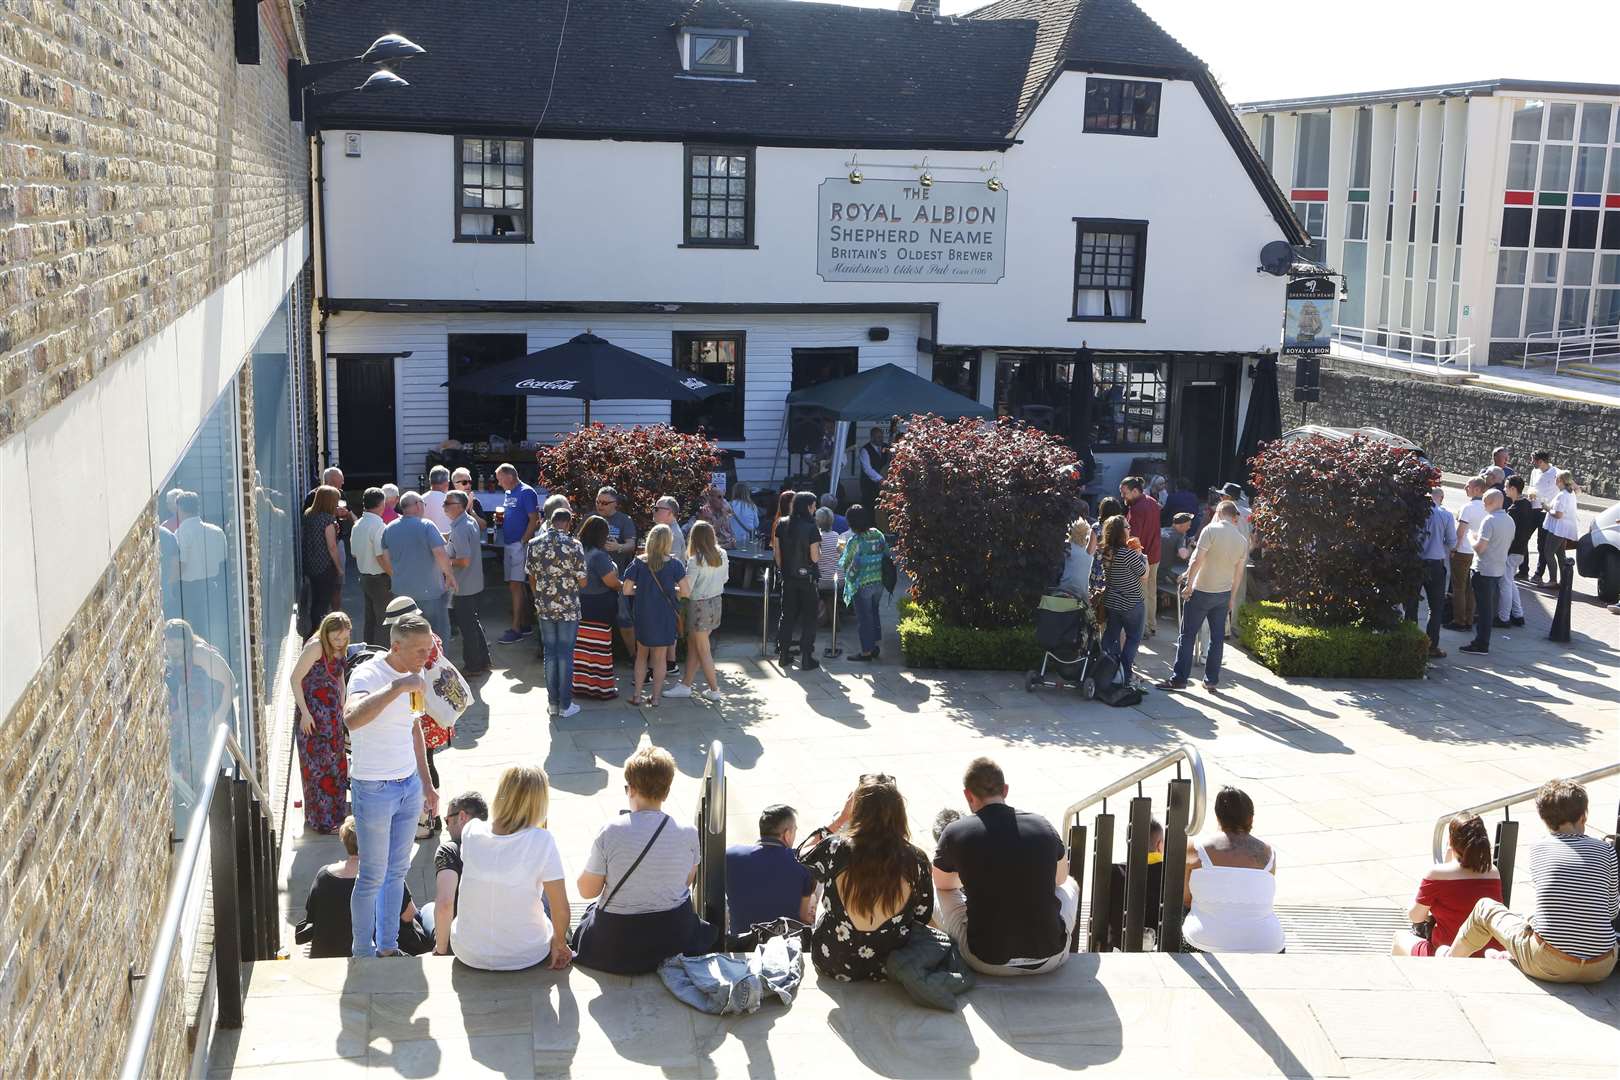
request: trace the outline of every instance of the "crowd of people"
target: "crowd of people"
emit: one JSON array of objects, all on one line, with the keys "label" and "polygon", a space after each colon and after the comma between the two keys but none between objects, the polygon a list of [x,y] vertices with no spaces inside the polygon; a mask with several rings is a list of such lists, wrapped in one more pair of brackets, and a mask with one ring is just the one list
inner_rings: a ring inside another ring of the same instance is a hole
[{"label": "crowd of people", "polygon": [[1101,647],[1119,684],[1145,689],[1134,667],[1141,641],[1157,633],[1160,594],[1178,597],[1181,607],[1176,654],[1171,675],[1155,684],[1162,691],[1187,689],[1194,664],[1204,667],[1201,685],[1212,692],[1218,688],[1226,636],[1233,630],[1232,616],[1244,600],[1250,543],[1249,508],[1242,488],[1234,482],[1213,490],[1201,511],[1175,509],[1188,504],[1179,491],[1163,504],[1150,491],[1166,491],[1163,476],[1149,481],[1134,475],[1119,481],[1119,496],[1100,499],[1095,518],[1088,504],[1070,527],[1066,552],[1056,589],[1083,600],[1095,600],[1101,604]]}]

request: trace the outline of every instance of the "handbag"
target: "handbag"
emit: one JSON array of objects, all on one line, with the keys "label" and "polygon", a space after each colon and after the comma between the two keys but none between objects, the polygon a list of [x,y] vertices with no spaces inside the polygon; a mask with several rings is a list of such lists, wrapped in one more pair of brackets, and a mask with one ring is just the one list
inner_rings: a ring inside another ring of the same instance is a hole
[{"label": "handbag", "polygon": [[[632,876],[671,819],[666,814],[652,836],[625,874],[603,900],[588,907],[572,934],[570,944],[576,953],[576,961],[586,967],[617,974],[640,974],[653,972],[664,959],[697,943],[710,928],[698,918],[689,898],[669,911],[632,915],[619,915],[608,910],[617,893]],[[679,941],[685,943],[671,951],[661,942]],[[711,940],[698,948],[699,952],[709,951],[713,946]]]},{"label": "handbag", "polygon": [[426,749],[435,750],[448,745],[452,739],[456,722],[471,705],[472,697],[470,686],[444,653],[442,643],[435,634],[433,648],[421,672],[426,688],[424,695],[424,709],[419,715]]}]

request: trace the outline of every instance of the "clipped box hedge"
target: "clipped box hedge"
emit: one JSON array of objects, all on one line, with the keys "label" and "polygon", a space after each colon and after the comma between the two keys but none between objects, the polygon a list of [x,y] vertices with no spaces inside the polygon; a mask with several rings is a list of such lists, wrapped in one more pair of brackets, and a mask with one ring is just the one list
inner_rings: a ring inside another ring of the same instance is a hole
[{"label": "clipped box hedge", "polygon": [[900,600],[897,629],[902,653],[908,666],[916,668],[944,668],[1022,671],[1039,668],[1043,652],[1036,640],[1033,625],[991,629],[980,629],[950,625],[940,620],[931,608],[907,600]]},{"label": "clipped box hedge", "polygon": [[1394,630],[1378,631],[1358,625],[1331,627],[1312,626],[1278,602],[1251,602],[1241,607],[1237,618],[1240,643],[1265,667],[1283,676],[1350,678],[1422,678],[1428,662],[1429,640],[1419,624],[1401,621]]}]

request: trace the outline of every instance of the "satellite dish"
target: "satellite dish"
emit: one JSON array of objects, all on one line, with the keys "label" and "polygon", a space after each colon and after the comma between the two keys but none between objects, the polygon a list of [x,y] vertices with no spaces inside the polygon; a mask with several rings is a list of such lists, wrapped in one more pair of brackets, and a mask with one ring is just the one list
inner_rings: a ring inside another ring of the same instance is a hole
[{"label": "satellite dish", "polygon": [[1270,242],[1263,246],[1260,253],[1260,271],[1276,276],[1286,276],[1295,258],[1294,248],[1286,241],[1278,240]]}]

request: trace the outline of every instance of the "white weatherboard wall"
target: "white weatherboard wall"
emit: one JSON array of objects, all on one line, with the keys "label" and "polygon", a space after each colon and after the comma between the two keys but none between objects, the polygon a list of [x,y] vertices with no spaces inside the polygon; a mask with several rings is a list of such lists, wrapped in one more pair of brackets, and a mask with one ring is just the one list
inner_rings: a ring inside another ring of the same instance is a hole
[{"label": "white weatherboard wall", "polygon": [[[847,176],[852,150],[759,147],[756,159],[756,250],[682,249],[683,148],[680,143],[550,140],[534,142],[534,244],[454,244],[452,195],[454,140],[446,135],[362,131],[360,158],[346,157],[336,136],[325,147],[330,296],[341,298],[764,303],[939,302],[942,344],[1029,347],[1253,351],[1276,344],[1282,300],[1281,282],[1255,273],[1260,247],[1283,234],[1193,84],[1164,82],[1158,138],[1081,133],[1085,74],[1061,76],[1009,152],[860,151],[860,168],[869,178],[910,178],[925,155],[938,180],[979,180],[988,174],[945,168],[999,163],[1008,192],[1006,275],[999,284],[825,283],[816,274],[817,189],[825,178]],[[1071,322],[1076,216],[1148,220],[1144,323]]]},{"label": "white weatherboard wall", "polygon": [[[793,348],[858,347],[860,371],[891,362],[909,371],[918,369],[917,338],[928,334],[926,314],[687,315],[588,315],[566,316],[467,314],[442,315],[347,313],[331,317],[326,343],[330,353],[411,351],[412,356],[395,360],[396,449],[401,487],[411,487],[425,468],[425,455],[447,439],[448,429],[448,335],[466,333],[525,333],[530,352],[559,344],[588,329],[614,343],[665,363],[670,362],[675,331],[744,332],[744,440],[722,440],[723,447],[746,452],[737,469],[741,479],[769,481],[790,386]],[[529,398],[529,438],[548,442],[577,425],[582,416],[581,403],[570,400]],[[628,400],[593,403],[592,419],[615,424],[668,423],[671,411],[668,402]],[[336,365],[344,361],[328,357],[326,371],[331,460],[341,465],[341,434],[337,422]],[[867,329],[882,326],[890,331],[886,342],[870,342]]]},{"label": "white weatherboard wall", "polygon": [[0,712],[7,712],[80,607],[161,482],[182,456],[203,418],[229,384],[262,329],[274,315],[305,261],[305,233],[296,233],[163,329],[122,355],[90,383],[0,445],[0,504],[7,508],[7,526],[0,538]]}]

